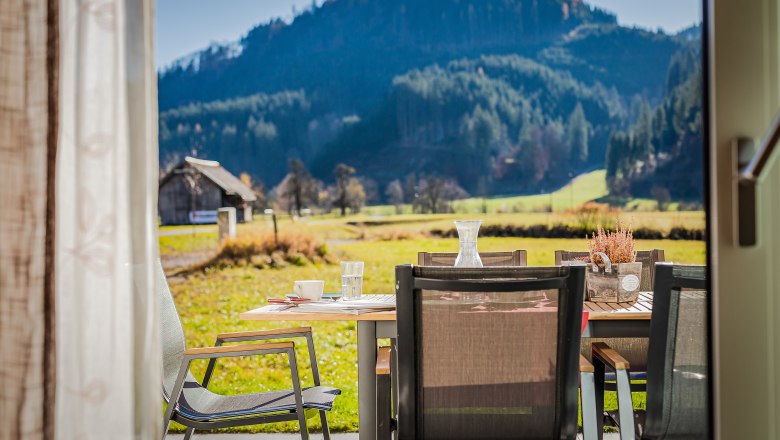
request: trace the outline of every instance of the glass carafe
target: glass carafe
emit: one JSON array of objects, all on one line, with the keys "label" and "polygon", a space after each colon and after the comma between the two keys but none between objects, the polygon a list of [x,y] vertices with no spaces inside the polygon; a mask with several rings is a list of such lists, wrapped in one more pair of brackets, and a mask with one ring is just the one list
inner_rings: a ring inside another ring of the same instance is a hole
[{"label": "glass carafe", "polygon": [[458,220],[454,222],[458,233],[460,245],[459,252],[454,265],[456,267],[483,267],[477,248],[477,239],[482,220]]}]

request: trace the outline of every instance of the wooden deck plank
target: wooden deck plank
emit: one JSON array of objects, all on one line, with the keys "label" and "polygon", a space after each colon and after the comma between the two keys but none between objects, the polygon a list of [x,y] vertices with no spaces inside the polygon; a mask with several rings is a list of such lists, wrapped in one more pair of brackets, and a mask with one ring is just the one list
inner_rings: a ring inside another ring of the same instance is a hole
[{"label": "wooden deck plank", "polygon": [[648,303],[641,302],[637,302],[636,307],[638,309],[643,312],[651,312],[652,310],[652,303],[648,304]]}]

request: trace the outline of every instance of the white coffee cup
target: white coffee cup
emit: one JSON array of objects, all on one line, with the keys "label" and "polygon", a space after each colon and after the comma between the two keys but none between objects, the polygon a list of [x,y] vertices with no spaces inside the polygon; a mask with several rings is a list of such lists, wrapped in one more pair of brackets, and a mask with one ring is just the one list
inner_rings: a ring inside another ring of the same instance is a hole
[{"label": "white coffee cup", "polygon": [[321,299],[324,291],[324,280],[303,280],[294,282],[294,292],[298,297],[316,301]]}]

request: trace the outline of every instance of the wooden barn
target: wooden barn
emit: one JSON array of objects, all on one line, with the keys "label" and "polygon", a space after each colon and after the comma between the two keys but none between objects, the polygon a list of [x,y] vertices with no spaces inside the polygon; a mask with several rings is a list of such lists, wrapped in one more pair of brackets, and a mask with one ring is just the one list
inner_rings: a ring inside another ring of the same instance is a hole
[{"label": "wooden barn", "polygon": [[165,225],[217,223],[217,210],[222,207],[236,207],[237,222],[251,221],[252,212],[251,203],[257,199],[254,192],[237,177],[221,166],[219,162],[187,157],[160,180],[158,206],[161,223]]}]

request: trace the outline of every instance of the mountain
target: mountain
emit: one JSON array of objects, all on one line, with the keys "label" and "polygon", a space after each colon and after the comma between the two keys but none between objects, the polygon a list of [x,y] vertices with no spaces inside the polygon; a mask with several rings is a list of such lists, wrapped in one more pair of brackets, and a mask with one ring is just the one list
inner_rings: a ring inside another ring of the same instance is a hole
[{"label": "mountain", "polygon": [[541,51],[538,55],[539,61],[551,67],[568,71],[579,80],[588,83],[599,82],[608,86],[613,86],[625,96],[638,94],[644,96],[651,102],[660,102],[664,94],[664,83],[670,58],[682,45],[681,39],[660,33],[651,32],[638,28],[628,28],[615,25],[587,24],[574,29],[559,42]]},{"label": "mountain", "polygon": [[238,51],[234,46],[213,46],[161,73],[159,80],[159,108],[166,109],[185,104],[290,89],[303,89],[329,103],[333,109],[364,110],[380,97],[394,76],[416,67],[489,53],[519,53],[529,55],[550,44],[583,22],[615,23],[614,16],[592,9],[576,0],[425,0],[332,0],[315,9],[304,12],[289,25],[279,20],[252,28],[240,42]]},{"label": "mountain", "polygon": [[606,178],[611,195],[621,197],[638,197],[671,198],[677,200],[687,200],[701,203],[703,199],[704,178],[703,171],[705,167],[703,155],[704,148],[702,124],[702,71],[700,63],[700,44],[694,40],[673,56],[667,80],[668,93],[663,102],[653,110],[644,104],[635,123],[625,131],[616,131],[611,134],[606,155]]},{"label": "mountain", "polygon": [[[182,59],[159,74],[160,161],[194,152],[273,186],[285,176],[287,158],[300,157],[318,178],[330,181],[334,165],[344,161],[382,185],[410,173],[453,177],[470,192],[531,193],[563,184],[573,173],[604,166],[607,144],[613,132],[630,129],[640,116],[642,105],[661,106],[697,60],[684,52],[696,37],[695,29],[675,36],[617,25],[615,16],[576,0],[331,0],[296,17],[290,25],[278,20],[253,28],[238,43],[212,46]],[[679,71],[670,75],[670,65]]]},{"label": "mountain", "polygon": [[[540,186],[556,185],[577,169],[588,164],[587,158],[581,164],[576,160],[568,161],[572,147],[565,137],[561,115],[567,118],[579,106],[594,133],[591,139],[597,144],[606,143],[609,127],[618,127],[625,114],[619,97],[602,87],[591,87],[579,82],[566,72],[559,72],[518,55],[490,55],[471,60],[453,61],[443,68],[436,65],[395,77],[389,96],[376,114],[348,129],[313,160],[314,173],[325,174],[346,157],[362,165],[364,171],[382,183],[398,178],[398,173],[441,174],[456,178],[466,189],[473,191],[489,182],[504,192],[531,191]],[[545,132],[547,147],[555,153],[543,161],[538,156],[533,164],[520,157],[524,136],[537,131]],[[593,156],[595,165],[602,162],[603,151],[597,149]],[[505,168],[507,163],[512,164],[513,172]],[[487,182],[480,182],[481,177],[489,178]]]}]

